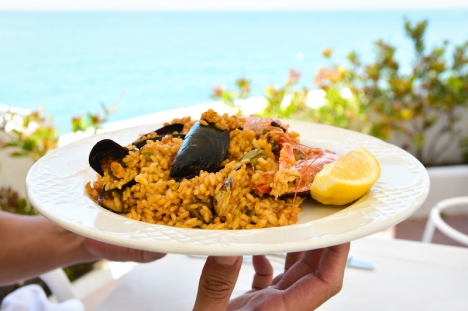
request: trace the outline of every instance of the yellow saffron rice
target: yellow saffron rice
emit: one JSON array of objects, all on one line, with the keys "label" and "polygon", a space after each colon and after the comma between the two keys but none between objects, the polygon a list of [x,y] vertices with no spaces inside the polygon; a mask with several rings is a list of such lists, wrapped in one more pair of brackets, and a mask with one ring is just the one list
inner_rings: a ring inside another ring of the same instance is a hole
[{"label": "yellow saffron rice", "polygon": [[[272,147],[265,134],[258,137],[251,131],[243,129],[244,118],[235,116],[219,115],[211,109],[203,114],[199,120],[201,124],[213,123],[220,129],[230,131],[230,141],[227,159],[223,161],[221,170],[214,172],[201,171],[197,176],[189,179],[177,180],[169,177],[171,164],[184,140],[169,135],[158,141],[148,140],[146,145],[138,149],[134,146],[128,144],[129,153],[116,168],[112,168],[113,174],[105,172],[103,176],[98,175],[96,181],[87,183],[86,188],[89,195],[97,201],[101,190],[121,189],[118,196],[114,196],[114,206],[121,210],[128,218],[149,223],[188,228],[217,229],[253,229],[291,225],[297,223],[297,215],[301,210],[302,199],[292,197],[285,199],[277,199],[269,195],[260,196],[252,188],[258,181],[260,176],[265,172],[278,170],[278,164],[272,151]],[[225,215],[217,216],[212,202],[215,196],[222,188],[222,184],[228,177],[232,179],[232,187]],[[240,159],[245,153],[254,149],[262,149],[267,158],[260,158],[255,166]],[[183,135],[197,122],[188,118],[175,119],[167,124],[184,123]],[[131,180],[136,182],[132,187],[121,187]],[[294,138],[299,135],[291,133]]]}]

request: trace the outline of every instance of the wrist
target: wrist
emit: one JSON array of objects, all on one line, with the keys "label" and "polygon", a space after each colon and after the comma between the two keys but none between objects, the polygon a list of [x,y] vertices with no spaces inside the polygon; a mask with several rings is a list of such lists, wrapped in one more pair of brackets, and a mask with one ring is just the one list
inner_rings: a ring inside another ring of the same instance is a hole
[{"label": "wrist", "polygon": [[61,257],[67,262],[63,264],[68,265],[92,261],[96,259],[89,251],[86,245],[87,238],[81,236],[61,227],[57,226],[53,229],[56,231],[54,235],[58,237],[58,245],[63,245],[63,248],[58,248],[58,251],[62,253]]},{"label": "wrist", "polygon": [[68,266],[81,262],[93,261],[96,257],[85,248],[85,238],[62,228],[49,221],[41,216],[26,216],[16,215],[5,212],[0,212],[0,245],[8,251],[6,256],[0,256],[0,264],[3,268],[0,274],[0,284],[10,284],[15,281],[27,279],[57,268]]}]

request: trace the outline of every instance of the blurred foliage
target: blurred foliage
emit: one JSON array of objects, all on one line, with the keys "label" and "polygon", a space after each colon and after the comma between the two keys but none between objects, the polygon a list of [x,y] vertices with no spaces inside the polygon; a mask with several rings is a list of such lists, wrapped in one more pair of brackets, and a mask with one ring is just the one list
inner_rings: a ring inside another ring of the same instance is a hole
[{"label": "blurred foliage", "polygon": [[96,261],[92,261],[94,262],[79,263],[68,267],[64,267],[63,269],[69,280],[72,282],[76,280],[90,271],[95,267],[96,263]]},{"label": "blurred foliage", "polygon": [[18,214],[29,215],[36,215],[37,213],[27,199],[20,197],[18,192],[9,187],[2,186],[0,189],[0,210]]},{"label": "blurred foliage", "polygon": [[87,131],[88,129],[92,128],[95,135],[99,129],[101,129],[103,124],[107,122],[109,116],[115,113],[115,108],[108,107],[103,103],[100,104],[104,112],[104,116],[102,118],[99,113],[87,113],[83,116],[74,117],[72,118],[71,127],[73,132],[83,131]]},{"label": "blurred foliage", "polygon": [[308,88],[296,89],[298,83],[301,77],[300,73],[292,69],[291,69],[285,84],[279,87],[275,86],[270,86],[266,87],[264,95],[267,103],[266,109],[262,112],[262,116],[268,117],[291,118],[293,113],[298,119],[302,113],[309,110],[306,104],[306,97],[308,93]]},{"label": "blurred foliage", "polygon": [[468,136],[465,137],[464,136],[461,142],[461,147],[463,151],[463,156],[464,162],[468,163]]},{"label": "blurred foliage", "polygon": [[[359,55],[353,51],[347,55],[348,66],[331,63],[332,49],[323,50],[323,55],[329,65],[318,69],[314,81],[319,90],[296,87],[300,74],[291,70],[288,80],[282,87],[269,86],[265,89],[266,109],[258,114],[264,116],[305,120],[337,126],[362,132],[396,144],[412,153],[426,166],[441,164],[455,164],[442,162],[443,157],[449,149],[458,148],[461,154],[459,162],[468,162],[468,133],[461,126],[461,115],[468,116],[468,41],[450,49],[447,41],[429,49],[423,41],[428,22],[424,20],[413,25],[408,21],[404,21],[404,30],[412,45],[414,57],[410,64],[402,64],[395,58],[397,48],[379,39],[375,44],[375,60],[367,64],[361,61]],[[315,95],[320,95],[320,89],[324,95],[318,100]],[[231,104],[236,102],[236,98],[230,97]],[[215,93],[214,98],[224,99]],[[224,93],[233,93],[223,89]],[[246,97],[250,94],[242,94]]]},{"label": "blurred foliage", "polygon": [[[28,157],[35,161],[39,160],[44,155],[58,146],[59,132],[54,125],[51,117],[45,117],[42,110],[38,110],[25,114],[19,114],[12,112],[6,112],[1,115],[0,126],[0,131],[5,133],[7,137],[7,141],[0,141],[0,149],[12,148],[11,157]],[[94,135],[98,131],[107,120],[109,115],[115,113],[115,108],[109,108],[102,104],[100,105],[104,111],[104,115],[102,118],[99,113],[87,113],[83,116],[73,117],[71,121],[72,132],[85,131],[92,128]]]},{"label": "blurred foliage", "polygon": [[250,92],[250,87],[251,81],[247,80],[243,78],[240,78],[236,80],[235,84],[238,90],[239,91],[233,91],[227,90],[224,86],[220,86],[213,88],[212,93],[213,91],[212,98],[221,100],[221,101],[232,109],[232,113],[238,115],[242,114],[242,107],[238,104],[239,100],[246,99]]},{"label": "blurred foliage", "polygon": [[11,148],[14,150],[9,154],[13,157],[30,157],[34,162],[38,160],[48,152],[57,147],[58,139],[58,132],[53,125],[50,118],[44,117],[42,111],[38,110],[25,115],[19,115],[15,113],[3,113],[0,125],[0,131],[3,131],[8,137],[7,141],[1,142],[0,147],[2,149]]}]

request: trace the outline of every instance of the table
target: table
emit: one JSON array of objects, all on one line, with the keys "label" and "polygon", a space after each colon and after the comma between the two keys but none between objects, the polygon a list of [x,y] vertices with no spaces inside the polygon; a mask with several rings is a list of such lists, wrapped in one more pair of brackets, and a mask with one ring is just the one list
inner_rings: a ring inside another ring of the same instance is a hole
[{"label": "table", "polygon": [[[346,269],[343,288],[341,292],[319,308],[320,311],[350,310],[466,310],[468,306],[468,248],[463,248],[409,241],[369,237],[352,242],[350,254],[353,258],[372,263],[375,267],[374,271],[351,268]],[[196,296],[199,277],[205,260],[184,255],[170,254],[158,261],[139,265],[128,273],[96,310],[100,311],[139,310],[191,310]],[[233,292],[233,298],[249,290],[254,271],[249,257],[245,257],[239,280]],[[282,261],[274,258],[272,263],[276,273],[282,272]]]}]

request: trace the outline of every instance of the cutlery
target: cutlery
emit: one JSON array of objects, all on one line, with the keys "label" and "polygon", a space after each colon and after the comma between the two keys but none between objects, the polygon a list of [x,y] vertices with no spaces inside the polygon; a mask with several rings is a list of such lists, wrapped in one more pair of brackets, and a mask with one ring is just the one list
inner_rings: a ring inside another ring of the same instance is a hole
[{"label": "cutlery", "polygon": [[363,261],[352,258],[354,257],[350,257],[347,259],[347,263],[346,265],[347,267],[360,269],[367,270],[373,270],[375,269],[374,265],[368,262]]}]

